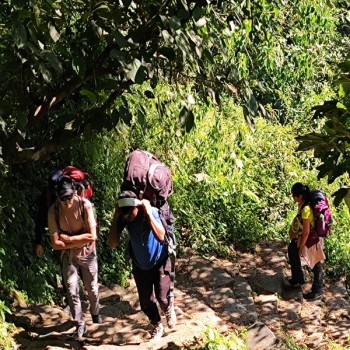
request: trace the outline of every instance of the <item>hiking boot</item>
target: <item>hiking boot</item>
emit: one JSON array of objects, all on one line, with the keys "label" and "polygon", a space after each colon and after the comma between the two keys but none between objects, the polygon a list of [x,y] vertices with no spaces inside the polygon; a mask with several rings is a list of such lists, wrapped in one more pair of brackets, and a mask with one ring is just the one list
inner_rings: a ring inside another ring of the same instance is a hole
[{"label": "hiking boot", "polygon": [[102,320],[100,314],[96,314],[98,315],[91,315],[92,317],[92,322],[96,324],[101,324],[102,322]]},{"label": "hiking boot", "polygon": [[84,337],[87,333],[88,332],[87,329],[86,325],[80,325],[79,327],[78,325],[76,332],[73,333],[73,338],[78,339],[80,339]]},{"label": "hiking boot", "polygon": [[304,299],[308,301],[312,301],[321,300],[322,296],[322,293],[319,293],[311,292],[309,293],[308,293],[304,295],[303,294]]},{"label": "hiking boot", "polygon": [[151,340],[158,340],[163,336],[164,332],[164,328],[162,323],[160,322],[157,324],[152,326],[154,327],[151,334]]},{"label": "hiking boot", "polygon": [[167,324],[170,329],[174,327],[176,325],[177,319],[176,314],[174,308],[174,303],[172,302],[169,307],[167,311],[165,313]]}]

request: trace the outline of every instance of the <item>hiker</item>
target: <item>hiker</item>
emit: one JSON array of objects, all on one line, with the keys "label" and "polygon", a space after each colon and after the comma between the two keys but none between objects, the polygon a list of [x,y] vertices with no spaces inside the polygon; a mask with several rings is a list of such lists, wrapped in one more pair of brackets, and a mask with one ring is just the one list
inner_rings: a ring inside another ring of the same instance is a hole
[{"label": "hiker", "polygon": [[149,319],[152,327],[151,339],[156,340],[160,339],[164,333],[164,329],[156,302],[157,300],[161,309],[165,314],[168,327],[173,328],[176,323],[176,317],[171,289],[172,281],[171,275],[172,264],[169,255],[165,229],[161,221],[159,210],[155,207],[151,206],[150,201],[146,199],[139,200],[134,192],[130,191],[122,191],[119,197],[116,207],[111,228],[108,237],[108,244],[114,248],[118,246],[120,242],[120,237],[124,227],[128,228],[129,238],[129,248],[132,261],[132,269],[138,291],[141,309]]},{"label": "hiker", "polygon": [[290,235],[291,241],[288,247],[288,255],[291,267],[291,273],[292,275],[288,282],[293,286],[305,284],[305,279],[301,264],[301,256],[305,259],[308,265],[311,269],[314,277],[311,292],[304,295],[304,298],[309,301],[321,299],[323,290],[323,276],[322,261],[326,258],[323,249],[323,239],[319,238],[313,243],[315,222],[313,212],[310,203],[310,191],[309,187],[299,182],[298,182],[293,185],[291,190],[293,199],[298,205],[298,211],[290,230]]},{"label": "hiker", "polygon": [[90,311],[93,323],[101,323],[101,318],[99,313],[98,267],[95,241],[97,240],[96,226],[96,222],[91,202],[84,198],[77,196],[73,180],[69,176],[63,175],[59,180],[57,186],[57,194],[58,200],[49,208],[48,219],[49,231],[53,248],[62,251],[61,257],[62,261],[62,269],[64,280],[68,290],[68,299],[71,312],[74,319],[77,323],[77,327],[74,337],[81,338],[87,333],[87,330],[83,315],[79,292],[79,268],[81,272],[84,285],[87,292],[90,305]]}]

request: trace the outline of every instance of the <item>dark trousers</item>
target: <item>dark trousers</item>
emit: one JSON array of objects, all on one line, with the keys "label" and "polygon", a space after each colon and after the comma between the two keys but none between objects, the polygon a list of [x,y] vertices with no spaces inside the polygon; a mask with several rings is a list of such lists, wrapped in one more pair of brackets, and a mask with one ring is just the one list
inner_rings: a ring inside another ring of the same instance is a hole
[{"label": "dark trousers", "polygon": [[301,264],[301,261],[298,248],[297,245],[297,239],[293,239],[290,243],[288,247],[288,255],[289,261],[291,268],[291,273],[292,277],[291,278],[294,283],[301,283],[301,284],[305,283],[304,275]]},{"label": "dark trousers", "polygon": [[154,325],[161,321],[161,319],[157,305],[156,300],[158,301],[160,307],[164,312],[168,309],[170,300],[171,274],[171,262],[169,257],[160,265],[158,265],[149,270],[141,270],[133,261],[133,273],[138,292],[141,309],[149,319],[152,325]]},{"label": "dark trousers", "polygon": [[322,262],[318,262],[314,267],[312,270],[314,277],[311,291],[315,293],[322,293],[323,291],[323,275]]},{"label": "dark trousers", "polygon": [[[291,241],[288,247],[288,254],[289,260],[291,267],[292,280],[297,283],[304,283],[305,281],[300,258],[299,251],[297,247],[297,239]],[[323,275],[322,262],[318,262],[312,270],[314,278],[313,279],[312,289],[311,291],[315,293],[323,293]]]}]

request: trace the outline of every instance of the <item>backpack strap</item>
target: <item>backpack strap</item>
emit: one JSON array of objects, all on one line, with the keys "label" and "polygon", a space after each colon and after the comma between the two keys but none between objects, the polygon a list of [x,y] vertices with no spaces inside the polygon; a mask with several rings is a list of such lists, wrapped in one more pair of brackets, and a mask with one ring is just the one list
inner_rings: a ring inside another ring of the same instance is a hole
[{"label": "backpack strap", "polygon": [[58,234],[60,234],[61,231],[59,223],[59,208],[58,199],[57,199],[54,204],[55,219],[58,230]]}]

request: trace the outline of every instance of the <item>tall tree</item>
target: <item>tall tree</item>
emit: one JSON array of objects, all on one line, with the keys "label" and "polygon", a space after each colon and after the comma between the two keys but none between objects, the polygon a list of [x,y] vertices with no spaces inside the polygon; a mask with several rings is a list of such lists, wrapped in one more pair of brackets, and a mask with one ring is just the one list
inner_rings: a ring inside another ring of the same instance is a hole
[{"label": "tall tree", "polygon": [[[329,59],[338,53],[336,26],[337,2],[320,3],[315,0],[304,0],[296,4],[287,0],[260,1],[174,0],[116,1],[71,1],[5,0],[0,5],[1,40],[0,49],[2,83],[0,89],[2,100],[0,110],[2,159],[8,164],[41,159],[60,150],[82,134],[94,133],[104,128],[110,129],[121,120],[129,122],[132,116],[126,96],[134,87],[149,80],[151,87],[156,87],[159,78],[166,78],[175,85],[194,83],[196,91],[204,97],[209,95],[212,103],[220,103],[219,94],[228,93],[243,106],[247,121],[260,114],[287,122],[299,111],[304,95],[311,89],[320,89],[331,70]],[[195,118],[186,105],[179,114],[186,130],[191,130]],[[141,104],[136,112],[143,117],[146,112]],[[153,91],[146,91],[144,96],[153,98]]]}]

